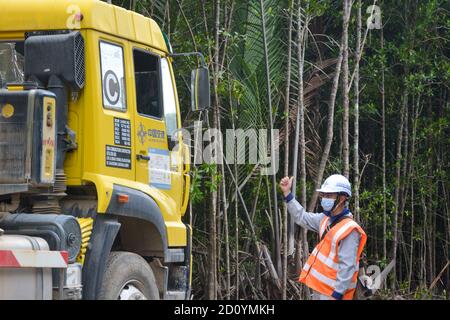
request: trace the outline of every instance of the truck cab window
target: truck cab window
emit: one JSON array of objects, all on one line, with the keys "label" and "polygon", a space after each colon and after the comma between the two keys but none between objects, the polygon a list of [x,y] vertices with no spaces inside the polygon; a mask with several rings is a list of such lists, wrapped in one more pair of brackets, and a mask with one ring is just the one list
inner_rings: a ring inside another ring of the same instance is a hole
[{"label": "truck cab window", "polygon": [[9,82],[14,82],[19,83],[24,81],[24,75],[23,71],[24,61],[23,54],[24,56],[24,45],[22,40],[17,42],[0,42],[0,84],[4,85]]},{"label": "truck cab window", "polygon": [[160,77],[159,73],[160,67],[160,59],[155,55],[150,54],[140,50],[134,50],[133,52],[136,89],[136,98],[137,110],[139,114],[160,118],[162,115],[161,108]]},{"label": "truck cab window", "polygon": [[163,91],[164,115],[167,133],[170,137],[178,127],[177,124],[177,117],[176,108],[175,95],[173,83],[168,61],[165,58],[161,60],[162,85]]}]

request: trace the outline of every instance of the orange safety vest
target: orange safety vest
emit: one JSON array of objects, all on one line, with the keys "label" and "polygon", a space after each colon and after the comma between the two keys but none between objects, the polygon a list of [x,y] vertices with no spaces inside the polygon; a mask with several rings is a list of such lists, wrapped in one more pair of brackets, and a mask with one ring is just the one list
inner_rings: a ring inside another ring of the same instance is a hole
[{"label": "orange safety vest", "polygon": [[[299,281],[316,291],[327,296],[331,296],[334,290],[338,269],[338,248],[340,241],[346,237],[355,229],[361,234],[359,246],[355,263],[359,265],[359,260],[367,239],[366,233],[363,230],[353,219],[343,219],[330,229],[323,239],[317,245],[309,257],[300,274]],[[356,290],[357,279],[359,268],[357,268],[352,279],[351,285],[343,295],[343,300],[351,300]],[[325,217],[321,222],[319,232],[320,239],[328,226],[329,217]]]}]

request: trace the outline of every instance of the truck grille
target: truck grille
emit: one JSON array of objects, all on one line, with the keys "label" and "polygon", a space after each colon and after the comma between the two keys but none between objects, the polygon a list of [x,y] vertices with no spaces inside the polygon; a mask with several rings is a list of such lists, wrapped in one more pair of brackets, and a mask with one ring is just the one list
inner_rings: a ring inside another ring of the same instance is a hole
[{"label": "truck grille", "polygon": [[[28,134],[27,117],[28,119],[27,111],[28,105],[26,96],[24,96],[25,99],[12,99],[15,101],[10,101],[0,100],[0,184],[25,183],[27,178],[26,171],[27,136]],[[6,107],[8,110],[4,111]]]},{"label": "truck grille", "polygon": [[25,173],[26,139],[26,126],[23,124],[6,124],[2,122],[0,125],[0,183],[11,183],[24,182]]}]

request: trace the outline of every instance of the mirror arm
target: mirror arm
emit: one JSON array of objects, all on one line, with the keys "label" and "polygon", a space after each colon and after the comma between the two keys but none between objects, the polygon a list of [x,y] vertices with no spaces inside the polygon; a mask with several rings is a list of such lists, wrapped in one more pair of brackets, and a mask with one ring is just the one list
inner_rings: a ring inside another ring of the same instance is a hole
[{"label": "mirror arm", "polygon": [[200,52],[188,52],[184,53],[175,53],[169,54],[169,57],[182,57],[193,56],[197,56],[200,58],[201,62],[201,66],[205,68],[207,68],[207,65],[205,61],[204,55]]}]

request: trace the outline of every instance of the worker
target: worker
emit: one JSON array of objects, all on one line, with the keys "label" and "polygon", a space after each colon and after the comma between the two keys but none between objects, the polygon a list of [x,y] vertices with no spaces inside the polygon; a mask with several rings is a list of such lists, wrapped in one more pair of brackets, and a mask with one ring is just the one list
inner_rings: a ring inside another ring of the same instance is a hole
[{"label": "worker", "polygon": [[300,274],[299,281],[313,290],[313,300],[349,300],[353,299],[357,282],[359,267],[359,260],[367,239],[366,235],[362,228],[352,219],[352,215],[348,208],[348,202],[351,195],[351,186],[347,178],[335,173],[326,179],[320,189],[318,189],[323,213],[315,213],[307,212],[294,197],[291,191],[293,178],[286,177],[281,180],[280,185],[289,213],[293,216],[295,223],[307,229],[318,233],[320,240],[306,262]]}]

